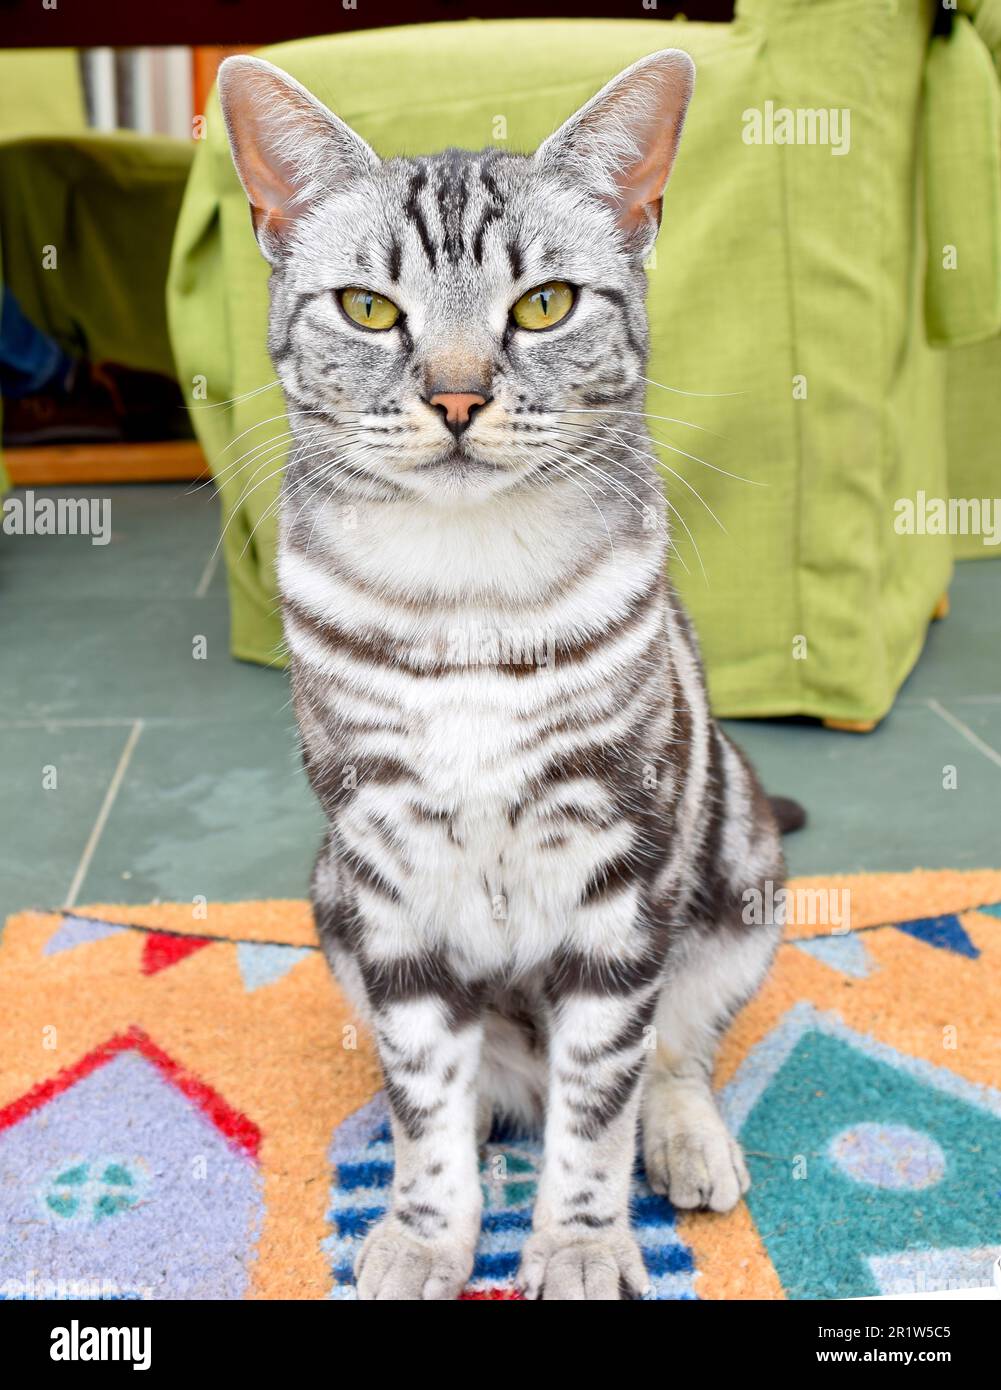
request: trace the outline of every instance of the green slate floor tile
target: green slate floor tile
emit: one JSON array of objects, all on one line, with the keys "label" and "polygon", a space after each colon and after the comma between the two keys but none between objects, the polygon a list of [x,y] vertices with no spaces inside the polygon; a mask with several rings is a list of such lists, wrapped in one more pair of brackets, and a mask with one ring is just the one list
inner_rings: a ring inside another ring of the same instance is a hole
[{"label": "green slate floor tile", "polygon": [[[810,825],[785,840],[789,870],[794,874],[911,870],[916,867],[997,867],[1001,860],[998,808],[1001,804],[1001,770],[928,706],[916,704],[898,707],[872,734],[860,735],[835,732],[803,722],[728,722],[728,732],[751,756],[769,793],[794,796],[806,806]],[[957,789],[943,789],[948,766],[956,769]]]},{"label": "green slate floor tile", "polygon": [[278,719],[217,724],[199,723],[144,727],[83,887],[80,902],[191,901],[200,894],[210,901],[305,896],[324,821],[309,790],[300,763],[289,712]]},{"label": "green slate floor tile", "polygon": [[[34,497],[57,500],[67,498],[104,499],[109,504],[110,542],[96,546],[88,535],[4,535],[0,551],[0,585],[9,603],[55,600],[67,603],[116,598],[194,598],[219,537],[219,503],[213,490],[191,482],[153,485],[70,487],[34,489]],[[26,489],[14,489],[8,497],[25,501]]]},{"label": "green slate floor tile", "polygon": [[931,698],[946,699],[961,696],[1001,696],[1001,559],[981,561],[967,561],[957,564],[950,589],[951,611],[948,619],[930,624],[926,645],[917,664],[898,696],[898,704]]},{"label": "green slate floor tile", "polygon": [[[0,764],[3,770],[3,795],[0,799],[0,928],[8,915],[26,908],[54,908],[63,904],[129,735],[129,726],[87,728],[0,728]],[[56,769],[56,788],[48,791],[43,786],[43,770],[50,766]]]},{"label": "green slate floor tile", "polygon": [[[229,654],[228,609],[222,596],[161,600],[127,597],[127,584],[122,583],[123,597],[83,602],[50,600],[4,604],[0,633],[4,655],[0,667],[0,718],[204,718],[210,720],[280,718],[288,699],[287,679],[282,672],[234,661]],[[193,658],[195,638],[205,638],[206,658]]]},{"label": "green slate floor tile", "polygon": [[[993,760],[1001,778],[1001,695],[994,699],[978,698],[963,698],[947,699],[937,703],[944,717],[954,721],[968,732],[968,736],[974,747],[982,745],[981,751],[987,760]],[[995,815],[998,848],[1001,854],[1001,782]]]}]

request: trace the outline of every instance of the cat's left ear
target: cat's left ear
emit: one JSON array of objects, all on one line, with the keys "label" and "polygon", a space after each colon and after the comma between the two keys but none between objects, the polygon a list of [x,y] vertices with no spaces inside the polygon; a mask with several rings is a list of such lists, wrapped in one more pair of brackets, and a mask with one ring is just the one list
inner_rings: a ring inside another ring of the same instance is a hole
[{"label": "cat's left ear", "polygon": [[645,256],[655,240],[660,221],[663,192],[672,168],[694,83],[695,66],[687,52],[669,48],[641,59],[617,76],[541,145],[535,157],[538,166],[574,180],[612,206],[629,249]]}]

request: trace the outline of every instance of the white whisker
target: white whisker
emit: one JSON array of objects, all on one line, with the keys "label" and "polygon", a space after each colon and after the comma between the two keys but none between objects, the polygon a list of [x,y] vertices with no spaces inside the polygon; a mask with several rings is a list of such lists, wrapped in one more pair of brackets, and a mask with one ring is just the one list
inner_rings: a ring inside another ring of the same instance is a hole
[{"label": "white whisker", "polygon": [[689,397],[704,398],[715,398],[719,399],[737,397],[748,393],[744,391],[717,393],[713,392],[691,392],[672,387],[643,375],[642,379],[650,385],[674,394],[678,394]]}]

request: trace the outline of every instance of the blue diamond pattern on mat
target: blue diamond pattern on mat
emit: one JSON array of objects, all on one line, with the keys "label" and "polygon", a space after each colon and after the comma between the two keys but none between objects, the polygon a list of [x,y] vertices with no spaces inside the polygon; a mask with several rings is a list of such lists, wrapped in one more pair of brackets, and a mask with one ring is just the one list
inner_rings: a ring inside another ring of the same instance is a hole
[{"label": "blue diamond pattern on mat", "polygon": [[971,959],[976,959],[981,955],[979,950],[973,943],[955,913],[941,916],[914,920],[893,924],[900,930],[931,946],[941,949],[948,950]]},{"label": "blue diamond pattern on mat", "polygon": [[42,954],[49,956],[92,942],[120,934],[127,929],[121,926],[92,919],[67,916],[46,943]]},{"label": "blue diamond pattern on mat", "polygon": [[237,948],[238,964],[245,989],[250,992],[281,979],[302,959],[311,954],[310,949],[287,946],[280,944],[240,943]]},{"label": "blue diamond pattern on mat", "polygon": [[794,942],[797,948],[831,968],[859,979],[868,977],[872,972],[874,964],[862,940],[852,932],[841,936],[818,937],[811,940]]}]

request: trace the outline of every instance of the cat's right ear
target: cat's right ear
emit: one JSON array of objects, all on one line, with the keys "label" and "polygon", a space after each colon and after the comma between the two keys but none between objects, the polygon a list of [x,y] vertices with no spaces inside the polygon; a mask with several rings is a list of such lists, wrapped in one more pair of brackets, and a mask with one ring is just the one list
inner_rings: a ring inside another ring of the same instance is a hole
[{"label": "cat's right ear", "polygon": [[288,74],[261,58],[233,55],[221,64],[216,82],[234,163],[250,204],[255,234],[265,259],[276,265],[284,258],[299,219],[324,196],[372,172],[380,162],[367,143]]}]

